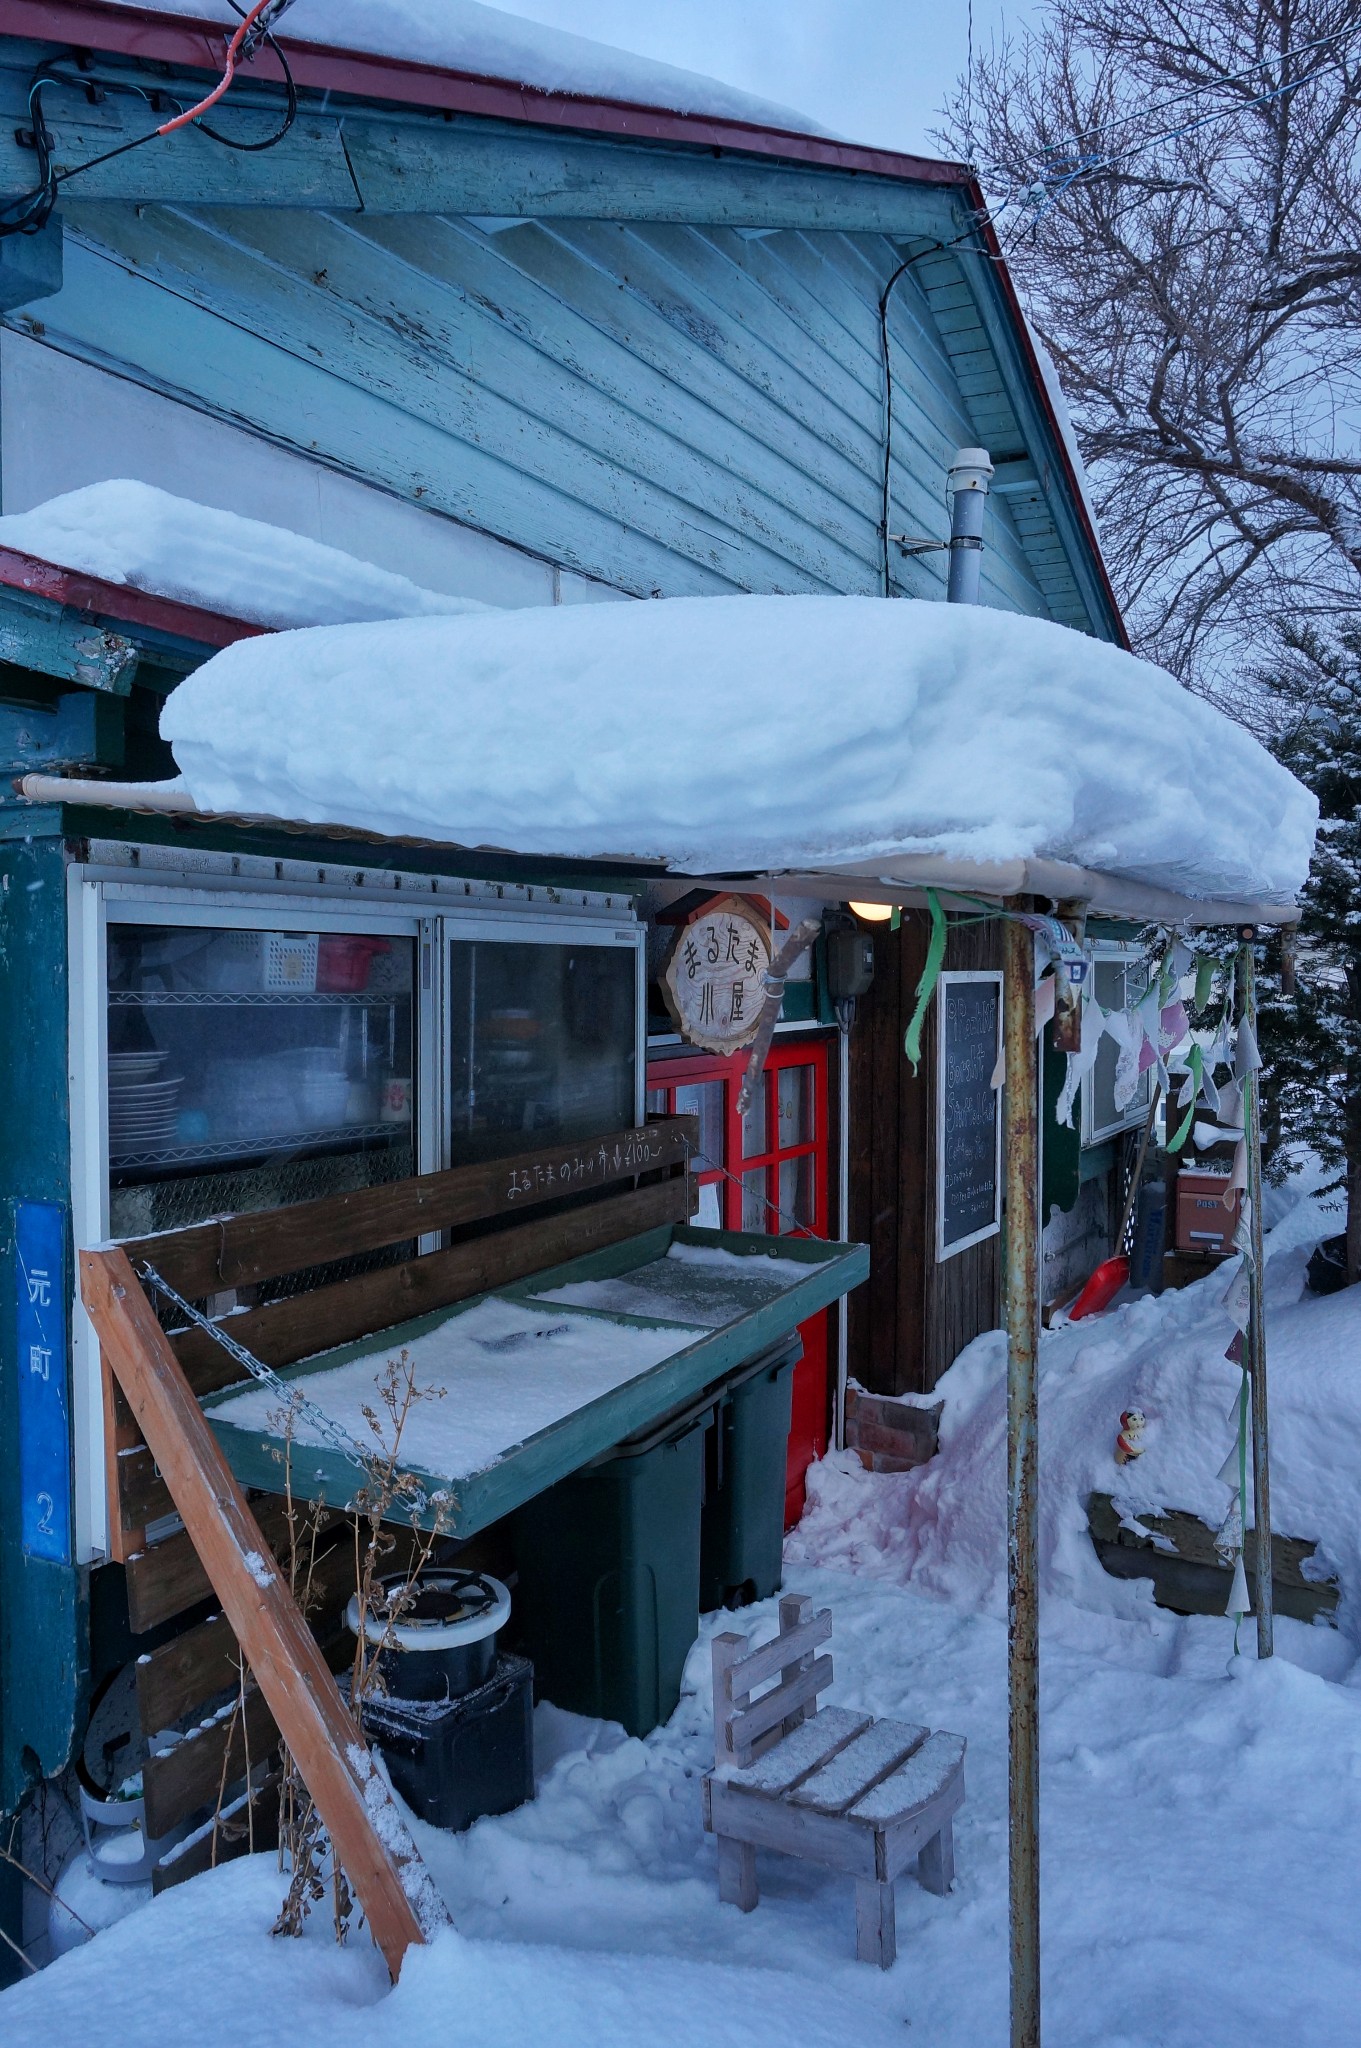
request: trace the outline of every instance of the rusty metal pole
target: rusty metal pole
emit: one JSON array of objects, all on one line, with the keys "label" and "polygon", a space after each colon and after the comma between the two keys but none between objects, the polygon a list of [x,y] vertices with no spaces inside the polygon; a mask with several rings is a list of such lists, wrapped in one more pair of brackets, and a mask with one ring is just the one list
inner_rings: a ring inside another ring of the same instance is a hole
[{"label": "rusty metal pole", "polygon": [[1034,937],[1018,919],[1006,920],[1004,948],[1006,1228],[1005,1282],[1007,1327],[1009,1816],[1010,2048],[1040,2048],[1040,2018],[1038,1664],[1038,1403],[1039,1285],[1038,1091],[1034,991]]},{"label": "rusty metal pole", "polygon": [[[1265,1332],[1259,1074],[1254,1068],[1242,1077],[1244,1122],[1247,1145],[1247,1193],[1250,1205],[1249,1326],[1245,1359],[1249,1368],[1253,1457],[1253,1518],[1255,1534],[1254,1595],[1259,1660],[1274,1655],[1274,1595],[1272,1571],[1267,1363]],[[1239,956],[1242,1017],[1256,1038],[1254,931],[1245,927]]]}]

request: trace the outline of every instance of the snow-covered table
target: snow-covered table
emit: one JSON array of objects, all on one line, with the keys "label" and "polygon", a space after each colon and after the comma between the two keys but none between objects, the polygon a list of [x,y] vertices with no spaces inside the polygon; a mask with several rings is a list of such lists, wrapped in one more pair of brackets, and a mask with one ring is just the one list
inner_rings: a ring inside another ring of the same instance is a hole
[{"label": "snow-covered table", "polygon": [[[294,1497],[347,1505],[365,1482],[365,1473],[335,1442],[335,1426],[362,1444],[374,1445],[365,1409],[384,1417],[378,1382],[388,1362],[406,1355],[423,1396],[409,1409],[399,1460],[428,1496],[422,1518],[460,1537],[476,1532],[640,1429],[650,1428],[765,1351],[867,1276],[866,1247],[666,1225],[507,1287],[303,1360],[281,1376],[306,1399],[288,1429],[291,1483]],[[251,1382],[207,1402],[205,1410],[239,1480],[277,1492],[286,1430],[280,1400],[269,1388]]]}]

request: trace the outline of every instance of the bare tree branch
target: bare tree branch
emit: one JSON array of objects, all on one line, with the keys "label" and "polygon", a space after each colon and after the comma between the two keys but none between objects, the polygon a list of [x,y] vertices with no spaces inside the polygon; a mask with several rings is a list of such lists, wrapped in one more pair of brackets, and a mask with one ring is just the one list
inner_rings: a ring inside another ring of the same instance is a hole
[{"label": "bare tree branch", "polygon": [[[1022,224],[1008,252],[1037,329],[1059,368],[1093,486],[1112,571],[1137,643],[1203,687],[1213,687],[1259,647],[1271,617],[1338,617],[1361,612],[1361,11],[1352,0],[1049,0],[1037,26],[993,47],[974,71],[974,119],[989,189]],[[944,138],[956,150],[964,136],[962,85]]]}]

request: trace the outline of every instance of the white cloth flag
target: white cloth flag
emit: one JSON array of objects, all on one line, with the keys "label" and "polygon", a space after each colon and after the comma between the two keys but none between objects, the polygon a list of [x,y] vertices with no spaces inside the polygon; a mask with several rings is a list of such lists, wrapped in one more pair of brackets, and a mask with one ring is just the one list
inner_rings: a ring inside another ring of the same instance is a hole
[{"label": "white cloth flag", "polygon": [[1093,1001],[1084,998],[1082,1015],[1081,1048],[1078,1053],[1068,1055],[1067,1072],[1056,1107],[1058,1122],[1071,1128],[1072,1108],[1082,1081],[1095,1064],[1105,1026],[1104,1014]]}]

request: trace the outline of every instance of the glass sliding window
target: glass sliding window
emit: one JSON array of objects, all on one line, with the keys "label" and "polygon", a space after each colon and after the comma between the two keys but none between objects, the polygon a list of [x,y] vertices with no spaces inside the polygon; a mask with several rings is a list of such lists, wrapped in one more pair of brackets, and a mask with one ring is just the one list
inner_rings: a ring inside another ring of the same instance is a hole
[{"label": "glass sliding window", "polygon": [[463,940],[453,937],[448,948],[447,1004],[450,1162],[456,1165],[513,1154],[540,1143],[566,1142],[632,1126],[635,1121],[638,952],[634,946],[575,943]]},{"label": "glass sliding window", "polygon": [[110,1230],[120,1236],[172,1228],[218,1213],[268,1207],[401,1177],[413,1171],[413,1029],[414,940],[403,936],[226,928],[200,925],[110,923],[107,944],[107,1037]]},{"label": "glass sliding window", "polygon": [[[1117,1109],[1115,1098],[1119,1050],[1112,1037],[1103,1034],[1094,1065],[1084,1087],[1084,1143],[1091,1145],[1145,1121],[1153,1078],[1149,1069],[1137,1079],[1131,1099]],[[1093,998],[1107,1012],[1137,1001],[1147,989],[1147,970],[1137,956],[1097,958],[1093,962]]]}]

